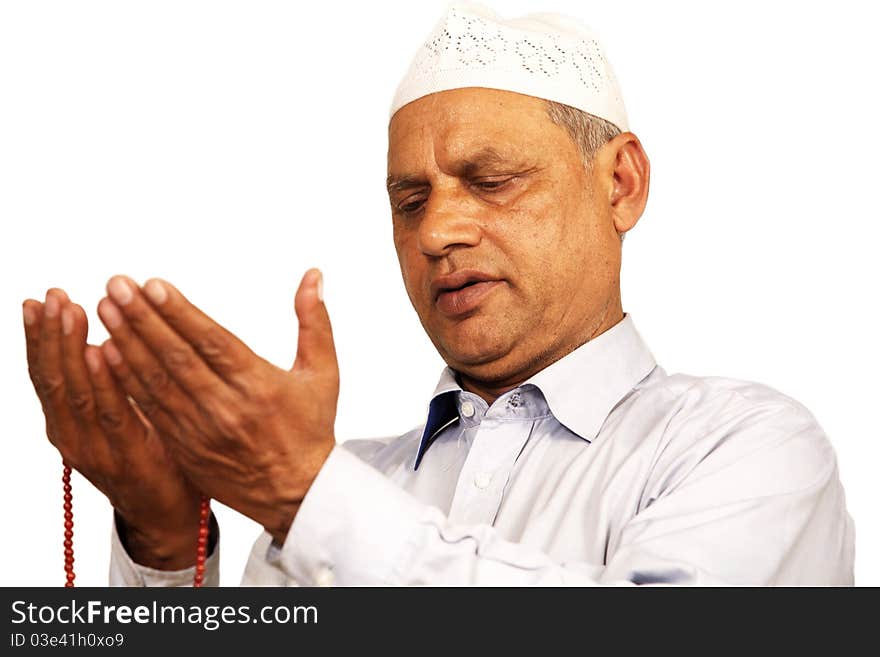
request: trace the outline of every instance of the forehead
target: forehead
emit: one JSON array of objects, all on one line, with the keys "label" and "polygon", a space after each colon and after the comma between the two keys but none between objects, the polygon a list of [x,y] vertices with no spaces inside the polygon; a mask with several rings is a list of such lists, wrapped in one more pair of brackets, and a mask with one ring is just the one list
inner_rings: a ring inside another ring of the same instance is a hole
[{"label": "forehead", "polygon": [[440,92],[423,97],[403,107],[393,116],[389,126],[389,142],[388,159],[389,173],[417,168],[428,158],[440,162],[447,160],[452,161],[468,157],[477,151],[491,150],[502,155],[518,156],[549,151],[560,146],[560,140],[565,141],[565,131],[550,120],[545,100],[512,92],[481,88],[466,88]]}]

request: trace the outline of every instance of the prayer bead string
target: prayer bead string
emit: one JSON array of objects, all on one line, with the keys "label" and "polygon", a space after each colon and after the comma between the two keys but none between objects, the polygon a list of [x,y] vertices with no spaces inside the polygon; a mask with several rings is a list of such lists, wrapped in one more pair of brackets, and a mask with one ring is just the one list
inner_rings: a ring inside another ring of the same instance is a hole
[{"label": "prayer bead string", "polygon": [[200,506],[200,512],[195,571],[193,587],[202,587],[204,577],[206,557],[207,555],[207,545],[209,530],[208,526],[210,515],[210,499],[202,495]]},{"label": "prayer bead string", "polygon": [[66,575],[66,580],[65,587],[73,587],[75,576],[74,570],[73,539],[72,489],[71,486],[71,468],[65,463],[62,477],[64,496],[63,494],[64,524],[64,568]]},{"label": "prayer bead string", "polygon": [[[71,481],[71,467],[64,462],[62,481],[63,485],[64,533],[64,568],[66,576],[65,587],[74,587],[75,574],[74,569],[73,534],[72,492]],[[210,508],[210,499],[202,495],[200,503],[200,511],[195,571],[193,587],[203,587],[209,530]]]}]

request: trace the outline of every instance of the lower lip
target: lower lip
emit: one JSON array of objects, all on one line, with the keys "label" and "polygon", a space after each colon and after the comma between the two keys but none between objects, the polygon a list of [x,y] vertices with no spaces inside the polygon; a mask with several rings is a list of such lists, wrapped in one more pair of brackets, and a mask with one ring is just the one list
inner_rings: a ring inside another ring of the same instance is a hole
[{"label": "lower lip", "polygon": [[502,283],[502,281],[486,281],[474,284],[458,290],[443,292],[437,298],[436,304],[439,311],[445,315],[452,316],[462,315],[475,310],[490,292]]}]

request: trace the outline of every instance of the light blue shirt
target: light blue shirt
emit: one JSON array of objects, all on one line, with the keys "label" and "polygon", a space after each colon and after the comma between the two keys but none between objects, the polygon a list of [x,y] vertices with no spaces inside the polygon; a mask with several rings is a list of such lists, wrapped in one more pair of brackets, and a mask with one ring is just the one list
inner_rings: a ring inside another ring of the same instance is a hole
[{"label": "light blue shirt", "polygon": [[[431,401],[425,425],[394,439],[354,440],[334,448],[305,499],[283,546],[275,546],[265,532],[254,545],[242,582],[249,585],[536,585],[686,584],[691,585],[849,585],[853,583],[854,527],[846,507],[833,447],[812,415],[799,403],[763,385],[723,378],[669,375],[657,364],[627,314],[622,321],[490,404],[459,387],[452,369],[444,370]],[[171,573],[151,570],[132,563],[114,533],[111,584],[185,585],[192,581],[192,570]],[[208,560],[207,582],[218,582],[218,553]]]}]

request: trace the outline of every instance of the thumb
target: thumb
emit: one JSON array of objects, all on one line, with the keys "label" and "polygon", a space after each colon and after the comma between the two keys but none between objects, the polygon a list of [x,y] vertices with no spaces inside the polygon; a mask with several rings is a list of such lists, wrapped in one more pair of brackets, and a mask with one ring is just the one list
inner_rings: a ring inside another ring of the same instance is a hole
[{"label": "thumb", "polygon": [[305,273],[295,296],[295,309],[299,324],[297,352],[293,370],[309,370],[338,379],[338,367],[335,348],[329,315],[323,300],[323,276],[319,269],[310,269]]}]

